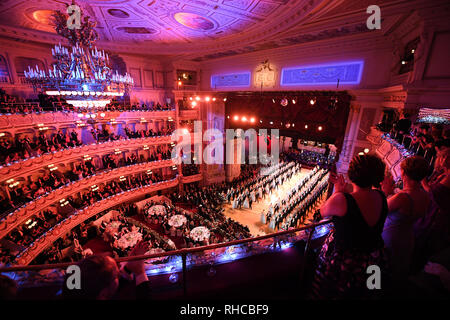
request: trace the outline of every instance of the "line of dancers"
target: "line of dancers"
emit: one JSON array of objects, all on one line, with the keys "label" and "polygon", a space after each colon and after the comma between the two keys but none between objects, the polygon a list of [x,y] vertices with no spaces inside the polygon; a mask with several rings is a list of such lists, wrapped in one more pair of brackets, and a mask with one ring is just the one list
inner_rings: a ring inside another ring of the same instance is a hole
[{"label": "line of dancers", "polygon": [[272,200],[267,212],[261,212],[261,222],[265,224],[269,223],[269,227],[273,230],[286,229],[297,226],[299,222],[303,223],[308,214],[317,204],[326,190],[328,183],[328,170],[319,168],[317,165],[309,174],[293,186],[290,192],[283,198],[276,197]]},{"label": "line of dancers", "polygon": [[283,162],[271,167],[266,170],[264,175],[259,174],[258,178],[251,178],[237,186],[229,188],[225,196],[227,202],[232,204],[232,209],[252,208],[252,204],[266,198],[267,195],[271,194],[272,190],[278,189],[280,185],[291,178],[293,174],[294,174],[301,169],[301,165],[294,162]]}]

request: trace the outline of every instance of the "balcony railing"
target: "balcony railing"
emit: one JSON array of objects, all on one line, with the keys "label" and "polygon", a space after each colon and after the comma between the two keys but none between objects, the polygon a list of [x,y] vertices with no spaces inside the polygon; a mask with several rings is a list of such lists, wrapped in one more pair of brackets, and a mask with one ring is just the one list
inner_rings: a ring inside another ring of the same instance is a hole
[{"label": "balcony railing", "polygon": [[200,172],[199,174],[188,176],[182,176],[181,178],[181,182],[184,183],[190,183],[202,180],[203,176]]},{"label": "balcony railing", "polygon": [[[35,125],[42,123],[51,123],[56,124],[61,123],[74,122],[80,119],[79,114],[82,113],[71,110],[64,109],[55,106],[53,110],[45,110],[41,112],[31,112],[26,114],[22,113],[3,113],[4,110],[0,110],[0,128],[4,130],[18,126]],[[104,119],[121,119],[121,121],[132,120],[139,120],[143,118],[148,120],[155,119],[165,119],[170,117],[175,118],[175,110],[159,111],[143,111],[139,110],[117,111],[102,111],[100,110],[96,112],[98,118],[95,120],[100,121]],[[25,103],[17,103],[17,105],[38,106],[39,102],[27,102]],[[102,113],[104,113],[104,117],[100,117]]]},{"label": "balcony railing", "polygon": [[[184,296],[188,296],[188,281],[190,273],[201,267],[209,267],[211,272],[222,264],[242,259],[245,266],[245,259],[252,256],[282,251],[291,247],[296,243],[302,240],[305,244],[303,251],[303,261],[302,268],[298,271],[300,278],[309,262],[309,253],[313,244],[317,244],[316,240],[324,237],[329,233],[331,226],[330,220],[323,221],[298,228],[258,237],[199,247],[183,249],[157,254],[127,257],[116,259],[118,263],[141,260],[145,261],[147,275],[151,278],[159,275],[170,274],[169,282],[180,282]],[[4,273],[17,281],[21,287],[38,286],[61,285],[64,275],[65,269],[74,263],[60,263],[44,265],[25,265],[0,268],[0,273]],[[165,286],[172,285],[166,281]]]}]

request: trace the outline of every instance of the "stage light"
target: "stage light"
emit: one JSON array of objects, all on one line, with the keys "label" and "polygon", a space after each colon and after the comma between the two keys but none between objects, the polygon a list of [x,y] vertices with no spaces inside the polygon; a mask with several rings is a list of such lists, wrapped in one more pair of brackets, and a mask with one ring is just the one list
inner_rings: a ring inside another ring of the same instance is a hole
[{"label": "stage light", "polygon": [[200,97],[197,96],[195,99],[198,101],[200,101]]},{"label": "stage light", "polygon": [[292,127],[295,127],[295,124],[293,122]]},{"label": "stage light", "polygon": [[196,105],[197,107],[197,102],[193,101],[191,104],[193,109]]},{"label": "stage light", "polygon": [[178,85],[181,86],[182,84],[181,80],[180,82],[179,80]]},{"label": "stage light", "polygon": [[415,53],[415,49],[412,49],[411,52],[412,53],[414,54]]},{"label": "stage light", "polygon": [[358,154],[359,156],[363,156],[365,154],[363,152],[359,152]]},{"label": "stage light", "polygon": [[323,129],[322,125],[321,127],[320,125],[318,128],[319,131],[322,131]]},{"label": "stage light", "polygon": [[310,104],[313,105],[316,103],[316,98],[310,100]]},{"label": "stage light", "polygon": [[192,101],[193,99],[193,97],[188,98]]},{"label": "stage light", "polygon": [[272,102],[275,104],[276,103],[274,98],[273,100],[272,98]]},{"label": "stage light", "polygon": [[261,125],[263,122],[261,119],[260,121]]},{"label": "stage light", "polygon": [[270,124],[273,125],[273,123],[274,122],[270,121]]},{"label": "stage light", "polygon": [[308,129],[308,125],[305,125],[305,129]]},{"label": "stage light", "polygon": [[250,121],[252,123],[256,122],[255,121],[255,118],[251,118]]},{"label": "stage light", "polygon": [[227,100],[227,98],[224,98],[223,101],[226,102]]},{"label": "stage light", "polygon": [[369,153],[370,150],[367,148],[365,148],[364,151],[364,153],[367,153],[365,154]]},{"label": "stage light", "polygon": [[247,118],[244,116],[244,118],[243,116],[241,120],[244,122],[247,122]]},{"label": "stage light", "polygon": [[210,100],[210,97],[206,97],[205,100],[207,102],[211,101]]},{"label": "stage light", "polygon": [[186,128],[183,129],[183,134],[188,134],[189,132],[190,131]]},{"label": "stage light", "polygon": [[216,100],[215,96],[212,100],[212,101],[216,101]]},{"label": "stage light", "polygon": [[240,119],[239,118],[238,116],[234,116],[234,120],[236,121]]},{"label": "stage light", "polygon": [[105,117],[105,113],[100,113],[100,115],[102,118]]},{"label": "stage light", "polygon": [[292,101],[293,104],[296,104],[296,100],[294,98]]},{"label": "stage light", "polygon": [[230,116],[228,114],[227,119],[230,119]]},{"label": "stage light", "polygon": [[407,64],[405,63],[407,62],[403,60],[401,63],[403,65]]}]

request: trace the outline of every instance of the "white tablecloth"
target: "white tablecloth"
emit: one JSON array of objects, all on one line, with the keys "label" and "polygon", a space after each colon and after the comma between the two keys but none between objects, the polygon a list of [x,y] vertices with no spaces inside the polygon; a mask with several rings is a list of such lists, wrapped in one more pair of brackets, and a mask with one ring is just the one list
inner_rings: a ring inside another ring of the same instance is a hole
[{"label": "white tablecloth", "polygon": [[196,241],[203,241],[209,239],[210,235],[210,232],[208,228],[201,226],[199,227],[197,227],[191,230],[190,234],[190,238]]},{"label": "white tablecloth", "polygon": [[178,228],[182,227],[187,221],[186,217],[182,215],[174,215],[168,220],[168,224],[173,227]]},{"label": "white tablecloth", "polygon": [[138,232],[134,231],[132,232],[130,232],[122,236],[117,242],[117,246],[122,249],[126,249],[130,247],[134,247],[138,242],[142,240],[142,234]]},{"label": "white tablecloth", "polygon": [[150,216],[162,216],[166,214],[166,209],[164,206],[160,205],[155,205],[151,207],[147,210],[147,215]]}]

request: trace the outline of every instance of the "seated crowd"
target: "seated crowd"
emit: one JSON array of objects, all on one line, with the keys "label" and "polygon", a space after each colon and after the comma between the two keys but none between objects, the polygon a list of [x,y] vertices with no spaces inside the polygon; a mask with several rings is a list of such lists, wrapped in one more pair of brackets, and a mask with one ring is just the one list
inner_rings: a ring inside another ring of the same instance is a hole
[{"label": "seated crowd", "polygon": [[[14,140],[4,136],[0,138],[0,165],[7,165],[17,161],[39,156],[51,152],[60,151],[67,148],[82,146],[83,144],[78,137],[78,133],[74,130],[70,131],[67,129],[64,133],[61,129],[54,133],[45,134],[42,130],[37,136],[31,137],[27,136],[23,137],[16,136]],[[120,135],[110,132],[105,125],[103,129],[93,128],[91,131],[93,138],[98,142],[112,141],[122,139],[129,139],[145,137],[156,137],[170,134],[174,130],[166,127],[156,131],[150,130],[132,130],[125,128],[125,133]]]},{"label": "seated crowd", "polygon": [[196,208],[196,213],[205,219],[215,223],[222,238],[223,242],[228,241],[231,239],[242,239],[251,237],[248,227],[238,222],[226,217],[223,213],[222,205],[225,201],[223,193],[227,185],[223,183],[221,184],[216,184],[201,188],[194,184],[185,185],[185,189],[183,194],[172,194],[171,199],[173,203],[189,204],[192,208]]},{"label": "seated crowd", "polygon": [[0,204],[1,202],[0,214],[14,210],[27,203],[54,190],[66,185],[70,182],[74,182],[104,171],[135,164],[163,160],[167,160],[171,159],[171,154],[172,146],[168,145],[163,145],[159,146],[153,146],[148,151],[150,156],[146,157],[142,154],[138,157],[135,153],[127,156],[112,154],[108,154],[101,157],[101,161],[94,162],[92,159],[82,161],[73,164],[73,169],[69,169],[64,172],[48,170],[44,175],[40,177],[35,181],[31,180],[26,184],[22,184],[9,190],[9,197],[5,195],[0,194]]},{"label": "seated crowd", "polygon": [[[6,239],[12,242],[17,248],[16,255],[27,248],[31,242],[36,241],[38,237],[42,235],[61,221],[77,211],[94,204],[97,202],[122,192],[164,181],[172,179],[175,175],[163,177],[162,170],[153,170],[152,174],[142,173],[122,179],[111,181],[99,186],[77,194],[78,195],[66,197],[67,203],[58,207],[51,209],[53,213],[47,213],[47,216],[53,218],[49,220],[43,220],[43,213],[39,213],[36,217],[32,217],[24,223],[9,233]],[[22,234],[29,237],[21,238]]]}]

